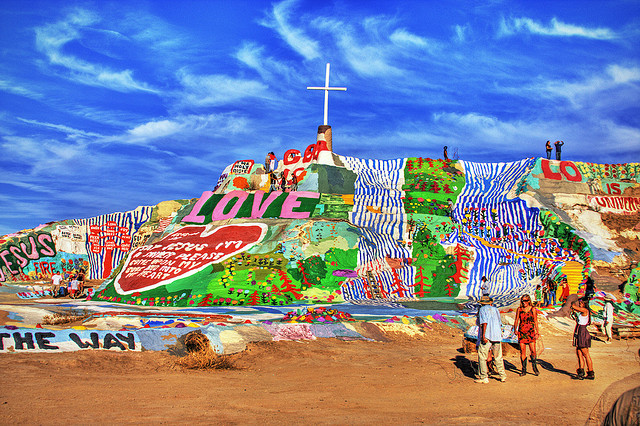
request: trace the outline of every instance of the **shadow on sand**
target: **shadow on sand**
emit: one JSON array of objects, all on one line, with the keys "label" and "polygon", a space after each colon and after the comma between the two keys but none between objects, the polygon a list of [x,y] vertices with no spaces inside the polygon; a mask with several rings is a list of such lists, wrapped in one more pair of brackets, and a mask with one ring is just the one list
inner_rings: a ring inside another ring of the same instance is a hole
[{"label": "shadow on sand", "polygon": [[[466,377],[475,378],[478,367],[477,362],[469,360],[466,356],[458,355],[454,358],[451,358],[455,367],[459,369]],[[549,362],[539,359],[538,360],[538,366],[542,369],[552,373],[556,373],[565,375],[575,379],[576,375],[565,370],[559,369]],[[504,366],[505,370],[516,374],[520,374],[521,368],[506,360],[504,360]],[[527,374],[533,374],[529,363]]]}]

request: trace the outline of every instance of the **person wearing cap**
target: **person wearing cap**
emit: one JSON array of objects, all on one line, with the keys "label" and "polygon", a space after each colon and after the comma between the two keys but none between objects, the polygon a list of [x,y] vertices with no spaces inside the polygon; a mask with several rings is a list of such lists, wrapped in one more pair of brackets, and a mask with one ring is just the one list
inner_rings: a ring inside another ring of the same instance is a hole
[{"label": "person wearing cap", "polygon": [[478,371],[478,378],[474,380],[477,383],[488,383],[488,373],[487,360],[490,350],[492,353],[495,366],[502,382],[506,382],[506,375],[502,355],[502,326],[500,314],[497,308],[492,306],[493,300],[489,296],[483,295],[479,301],[480,307],[478,311],[478,337],[477,341],[478,361],[479,366]]},{"label": "person wearing cap", "polygon": [[612,327],[614,316],[614,310],[612,302],[615,301],[611,295],[607,294],[604,299],[605,303],[603,311],[603,324],[602,328],[603,332],[606,336],[605,344],[610,344],[612,339]]},{"label": "person wearing cap", "polygon": [[564,144],[564,142],[562,141],[556,141],[554,145],[555,145],[556,155],[556,160],[561,160],[561,153],[562,147]]}]

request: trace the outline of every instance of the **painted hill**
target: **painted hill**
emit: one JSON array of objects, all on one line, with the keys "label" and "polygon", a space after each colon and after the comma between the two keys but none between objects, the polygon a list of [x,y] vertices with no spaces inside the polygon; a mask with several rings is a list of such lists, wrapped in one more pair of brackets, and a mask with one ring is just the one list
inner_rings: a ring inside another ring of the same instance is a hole
[{"label": "painted hill", "polygon": [[214,189],[204,191],[200,199],[168,201],[152,206],[86,219],[63,220],[0,238],[0,282],[46,280],[55,270],[68,274],[84,268],[91,279],[107,279],[95,297],[105,301],[148,306],[280,305],[296,303],[332,303],[346,301],[409,300],[436,298],[442,301],[480,297],[482,276],[487,276],[490,295],[505,304],[534,289],[543,278],[559,281],[566,276],[573,292],[582,292],[585,279],[593,273],[613,284],[628,279],[640,259],[640,164],[596,164],[531,158],[509,163],[478,163],[416,157],[391,160],[368,160],[336,155],[321,140],[303,152],[288,150],[272,175],[266,173],[265,165],[249,160],[238,161],[225,169]]}]

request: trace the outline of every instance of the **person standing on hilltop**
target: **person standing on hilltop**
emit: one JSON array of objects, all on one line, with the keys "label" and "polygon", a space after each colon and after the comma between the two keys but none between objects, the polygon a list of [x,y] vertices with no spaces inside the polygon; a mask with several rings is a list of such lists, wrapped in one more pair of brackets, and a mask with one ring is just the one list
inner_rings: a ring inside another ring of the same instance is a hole
[{"label": "person standing on hilltop", "polygon": [[564,144],[564,142],[562,141],[556,141],[554,145],[555,145],[556,155],[556,160],[561,160],[561,153],[562,147]]},{"label": "person standing on hilltop", "polygon": [[443,157],[445,161],[449,161],[448,154],[448,146],[444,146],[443,149]]},{"label": "person standing on hilltop", "polygon": [[267,153],[266,158],[265,156],[264,169],[266,174],[269,174],[270,170],[271,158],[272,152],[268,152],[270,153]]},{"label": "person standing on hilltop", "polygon": [[547,159],[550,160],[551,158],[552,149],[551,142],[548,140],[547,139],[546,146],[546,151]]},{"label": "person standing on hilltop", "polygon": [[536,341],[539,335],[537,316],[537,309],[532,305],[530,296],[526,294],[521,297],[520,305],[517,309],[515,315],[515,319],[513,328],[518,338],[520,349],[520,356],[522,368],[520,376],[525,376],[527,373],[527,345],[530,351],[531,365],[535,376],[538,376],[539,372],[537,365]]},{"label": "person standing on hilltop", "polygon": [[269,176],[269,193],[278,190],[278,179],[274,172],[272,171],[271,171],[268,176]]},{"label": "person standing on hilltop", "polygon": [[506,382],[506,376],[502,354],[502,326],[500,314],[497,308],[492,306],[493,300],[488,296],[482,296],[479,301],[480,306],[477,319],[478,327],[477,352],[478,352],[478,378],[474,380],[477,383],[488,383],[488,370],[487,361],[490,350],[493,354],[493,360],[501,382]]}]

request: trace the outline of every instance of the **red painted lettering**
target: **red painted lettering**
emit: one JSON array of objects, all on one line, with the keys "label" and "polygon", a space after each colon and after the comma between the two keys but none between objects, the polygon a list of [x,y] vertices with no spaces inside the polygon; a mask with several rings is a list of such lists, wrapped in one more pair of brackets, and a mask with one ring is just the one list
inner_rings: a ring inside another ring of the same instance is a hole
[{"label": "red painted lettering", "polygon": [[317,158],[316,150],[317,146],[316,144],[312,144],[307,147],[304,154],[303,160],[305,163]]},{"label": "red painted lettering", "polygon": [[[316,149],[318,154],[322,151],[327,151],[328,149],[327,145],[325,140],[318,140],[316,146],[317,144],[317,148]],[[317,159],[317,154],[316,157]]]},{"label": "red painted lettering", "polygon": [[550,167],[550,161],[542,158],[541,163],[541,167],[545,178],[555,180],[561,180],[562,178],[561,174],[558,172],[553,172]]},{"label": "red painted lettering", "polygon": [[293,149],[289,149],[291,150],[286,151],[283,159],[284,165],[288,165],[296,163],[301,160],[301,155],[299,150]]},{"label": "red painted lettering", "polygon": [[622,193],[621,189],[620,188],[620,184],[618,183],[609,183],[611,184],[607,184],[607,189],[609,194],[616,195],[621,195]]},{"label": "red painted lettering", "polygon": [[[571,162],[565,161],[560,161],[560,171],[568,181],[578,182],[582,181],[582,176],[579,170],[576,165]],[[568,169],[574,170],[572,174],[568,170]]]}]

